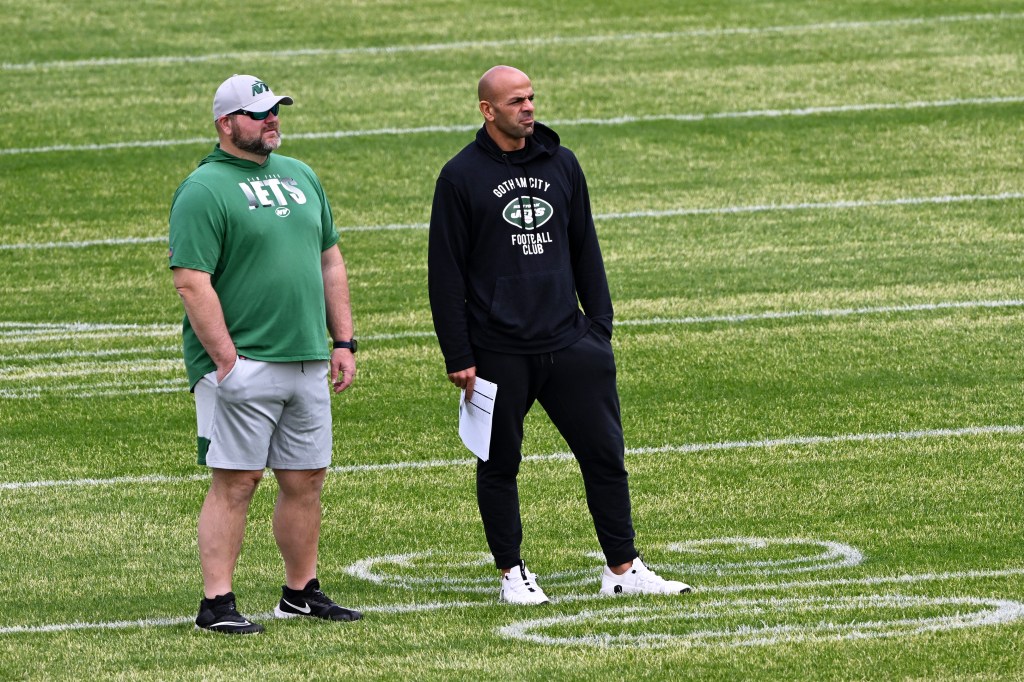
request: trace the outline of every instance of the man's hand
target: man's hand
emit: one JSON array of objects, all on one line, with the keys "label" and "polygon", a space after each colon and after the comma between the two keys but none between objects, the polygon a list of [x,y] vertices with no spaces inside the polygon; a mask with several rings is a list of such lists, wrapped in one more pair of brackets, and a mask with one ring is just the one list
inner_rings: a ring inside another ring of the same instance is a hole
[{"label": "man's hand", "polygon": [[472,397],[475,383],[476,373],[476,367],[473,366],[466,369],[448,374],[448,378],[454,385],[461,389],[465,389],[466,393],[465,400],[468,402]]},{"label": "man's hand", "polygon": [[333,349],[331,354],[330,365],[330,377],[333,387],[334,393],[339,393],[349,387],[352,383],[355,377],[356,369],[355,357],[351,350],[343,348]]},{"label": "man's hand", "polygon": [[177,267],[173,269],[174,285],[182,300],[187,317],[198,339],[216,366],[216,376],[218,385],[234,367],[238,357],[237,350],[226,326],[220,300],[212,285],[211,275],[207,272],[185,268]]},{"label": "man's hand", "polygon": [[229,364],[217,365],[216,376],[219,385],[232,370],[237,362],[238,358],[237,353],[234,358]]}]

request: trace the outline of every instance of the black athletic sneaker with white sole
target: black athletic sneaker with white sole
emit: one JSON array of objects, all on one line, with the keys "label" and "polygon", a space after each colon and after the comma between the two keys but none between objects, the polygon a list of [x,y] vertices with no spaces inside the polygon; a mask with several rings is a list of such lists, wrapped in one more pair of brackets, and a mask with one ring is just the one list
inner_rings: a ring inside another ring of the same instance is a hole
[{"label": "black athletic sneaker with white sole", "polygon": [[264,626],[252,622],[238,613],[236,607],[235,596],[232,591],[224,595],[219,595],[211,599],[204,598],[200,603],[199,611],[195,621],[195,629],[228,634],[256,634],[264,632]]},{"label": "black athletic sneaker with white sole", "polygon": [[320,590],[320,585],[317,579],[313,577],[301,591],[282,586],[283,595],[275,610],[275,615],[279,618],[291,618],[299,616],[313,617],[333,621],[355,621],[362,618],[362,613],[356,610],[348,609],[336,604]]}]

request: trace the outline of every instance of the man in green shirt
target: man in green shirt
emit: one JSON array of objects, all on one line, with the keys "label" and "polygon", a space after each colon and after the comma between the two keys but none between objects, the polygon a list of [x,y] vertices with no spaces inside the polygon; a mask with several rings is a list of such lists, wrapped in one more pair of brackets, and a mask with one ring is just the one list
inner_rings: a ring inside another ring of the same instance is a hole
[{"label": "man in green shirt", "polygon": [[279,487],[272,528],[285,565],[285,585],[275,612],[278,617],[310,616],[331,620],[357,620],[361,613],[337,605],[321,591],[316,575],[321,516],[320,494],[332,452],[330,381],[335,393],[345,390],[355,378],[355,350],[347,274],[330,208],[319,179],[305,163],[272,153],[280,146],[280,107],[294,103],[290,96],[276,96],[263,81],[251,75],[234,75],[217,88],[212,112],[220,143],[181,184],[174,196],[170,213],[170,269],[184,306],[183,339],[185,365],[197,406],[198,462],[211,468],[211,484],[197,523],[204,589],[195,628],[233,634],[259,633],[264,628],[237,613],[232,577],[241,549],[248,507],[266,468],[272,468]]}]

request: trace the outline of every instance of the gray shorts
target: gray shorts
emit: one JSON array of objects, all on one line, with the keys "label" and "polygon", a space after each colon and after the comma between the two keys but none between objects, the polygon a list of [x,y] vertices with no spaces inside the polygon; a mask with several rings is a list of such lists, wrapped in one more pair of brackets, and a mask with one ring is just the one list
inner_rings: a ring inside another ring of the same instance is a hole
[{"label": "gray shorts", "polygon": [[237,470],[285,469],[306,470],[325,468],[330,464],[332,452],[331,408],[327,361],[270,363],[239,357],[231,371],[218,386],[215,372],[208,373],[195,386],[198,433],[198,463],[214,468]]}]

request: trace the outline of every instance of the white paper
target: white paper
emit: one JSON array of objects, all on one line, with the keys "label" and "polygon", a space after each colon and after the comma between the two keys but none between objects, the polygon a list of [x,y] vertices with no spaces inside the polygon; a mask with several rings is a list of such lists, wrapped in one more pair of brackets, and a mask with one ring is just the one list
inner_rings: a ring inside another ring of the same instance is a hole
[{"label": "white paper", "polygon": [[471,399],[468,403],[465,399],[466,391],[462,390],[460,398],[459,413],[459,434],[465,446],[483,461],[487,461],[489,457],[489,449],[492,426],[493,408],[498,386],[496,384],[476,376],[474,390]]}]

